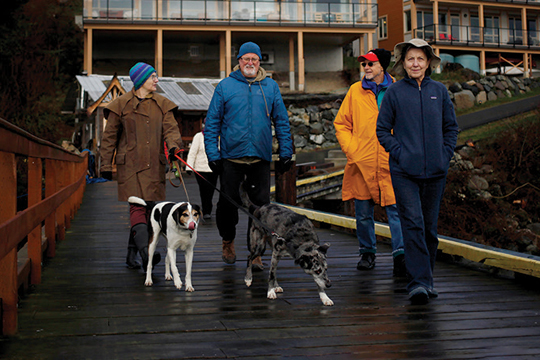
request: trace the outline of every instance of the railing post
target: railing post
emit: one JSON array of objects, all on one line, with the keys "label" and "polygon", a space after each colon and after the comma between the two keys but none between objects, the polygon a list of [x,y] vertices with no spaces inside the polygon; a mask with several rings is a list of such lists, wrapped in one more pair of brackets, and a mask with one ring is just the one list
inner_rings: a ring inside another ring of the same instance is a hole
[{"label": "railing post", "polygon": [[296,177],[297,171],[296,166],[296,162],[294,161],[291,167],[287,172],[283,173],[275,170],[275,196],[276,202],[295,206],[297,194],[296,189]]},{"label": "railing post", "polygon": [[[0,259],[0,298],[2,301],[2,335],[14,335],[17,331],[17,302],[18,298],[17,265],[17,249],[13,248],[3,259]],[[0,193],[0,223],[7,221],[16,215],[16,167],[14,154],[0,151],[0,179],[3,189]],[[0,242],[4,242],[8,239],[0,239]]]},{"label": "railing post", "polygon": [[[48,257],[55,257],[56,239],[56,216],[57,210],[53,210],[47,217],[45,221],[45,231],[48,243],[47,252]],[[46,159],[45,164],[45,197],[52,196],[56,191],[57,187],[55,165],[56,160]]]},{"label": "railing post", "polygon": [[[31,262],[31,284],[39,284],[41,280],[42,250],[42,233],[41,224],[28,235],[28,255]],[[28,208],[38,203],[42,200],[42,160],[39,158],[28,157]]]},{"label": "railing post", "polygon": [[[65,238],[66,211],[67,206],[67,202],[63,202],[58,209],[57,214],[57,227],[58,241],[63,241]],[[56,177],[56,187],[57,191],[63,189],[66,185],[67,179],[65,178],[66,174],[65,161],[56,161],[55,164],[56,173],[60,175]]]}]

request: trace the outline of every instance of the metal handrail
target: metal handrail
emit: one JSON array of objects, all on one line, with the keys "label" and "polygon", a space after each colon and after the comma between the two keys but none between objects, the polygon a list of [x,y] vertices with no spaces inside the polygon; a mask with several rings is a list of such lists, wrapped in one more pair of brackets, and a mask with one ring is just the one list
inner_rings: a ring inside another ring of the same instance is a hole
[{"label": "metal handrail", "polygon": [[299,25],[308,26],[377,26],[377,3],[363,4],[352,2],[343,3],[299,1],[287,2],[259,1],[253,1],[187,0],[143,0],[136,2],[129,0],[102,0],[98,2],[101,6],[97,7],[93,6],[94,0],[84,0],[83,21],[90,22],[135,23],[159,23],[163,22],[185,24],[201,23],[206,24],[263,25],[269,24],[283,26]]},{"label": "metal handrail", "polygon": [[[421,38],[431,43],[435,43],[476,45],[484,47],[489,47],[534,48],[540,48],[540,31],[532,31],[519,29],[483,27],[476,26],[450,25],[439,25],[433,24],[418,28],[413,30],[413,37]],[[434,33],[438,27],[438,35]]]}]

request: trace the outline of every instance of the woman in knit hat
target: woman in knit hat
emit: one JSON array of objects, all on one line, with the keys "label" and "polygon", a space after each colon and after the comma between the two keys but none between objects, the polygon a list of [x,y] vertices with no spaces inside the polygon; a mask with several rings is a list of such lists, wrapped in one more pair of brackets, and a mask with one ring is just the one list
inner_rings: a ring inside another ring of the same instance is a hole
[{"label": "woman in knit hat", "polygon": [[[167,161],[163,146],[164,140],[170,150],[169,154],[173,154],[183,146],[178,125],[173,113],[178,105],[155,92],[159,81],[153,66],[140,62],[131,68],[129,74],[133,84],[132,90],[117,98],[104,109],[104,115],[107,120],[101,143],[101,176],[112,181],[113,162],[117,165],[118,201],[126,201],[131,196],[136,196],[147,201],[165,201],[166,180],[165,169]],[[126,263],[129,268],[139,268],[140,264],[136,260],[137,251],[140,253],[144,270],[148,261],[148,235],[146,207],[130,204],[130,218],[131,228]],[[157,252],[154,256],[154,263],[159,262],[160,256]]]}]

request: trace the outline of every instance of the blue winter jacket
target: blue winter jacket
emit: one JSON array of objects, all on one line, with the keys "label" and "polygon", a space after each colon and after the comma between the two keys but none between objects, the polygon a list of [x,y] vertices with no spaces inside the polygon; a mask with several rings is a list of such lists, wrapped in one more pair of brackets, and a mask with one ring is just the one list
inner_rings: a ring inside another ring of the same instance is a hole
[{"label": "blue winter jacket", "polygon": [[454,108],[445,86],[439,82],[432,80],[428,77],[424,77],[420,87],[415,79],[405,78],[393,84],[386,92],[378,115],[376,132],[380,143],[390,154],[389,165],[392,173],[400,174],[415,178],[426,179],[446,176],[451,158],[457,141],[458,129]]},{"label": "blue winter jacket", "polygon": [[228,78],[223,79],[217,86],[208,109],[205,128],[205,146],[208,160],[213,161],[221,159],[236,159],[244,157],[257,157],[267,161],[272,161],[272,120],[274,125],[276,137],[279,144],[279,155],[281,159],[292,157],[293,149],[288,114],[282,99],[277,83],[273,80],[260,75],[264,71],[261,67],[255,82],[250,84],[239,70],[233,71]]}]

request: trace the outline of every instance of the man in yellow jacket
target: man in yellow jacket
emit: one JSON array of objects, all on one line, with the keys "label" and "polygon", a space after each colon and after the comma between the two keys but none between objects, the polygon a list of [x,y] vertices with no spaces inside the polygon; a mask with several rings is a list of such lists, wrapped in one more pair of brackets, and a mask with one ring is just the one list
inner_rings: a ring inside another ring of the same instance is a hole
[{"label": "man in yellow jacket", "polygon": [[355,199],[355,206],[357,229],[357,237],[359,241],[360,260],[357,265],[358,270],[370,270],[374,268],[376,256],[376,243],[374,217],[374,205],[378,204],[385,208],[391,232],[394,264],[394,276],[400,277],[406,275],[402,233],[388,163],[389,155],[379,143],[376,133],[377,118],[384,93],[394,80],[386,71],[391,59],[391,53],[383,49],[374,49],[357,59],[364,68],[365,76],[361,81],[352,85],[343,101],[339,111],[334,121],[336,135],[341,147],[347,158],[342,188],[342,201]]}]

